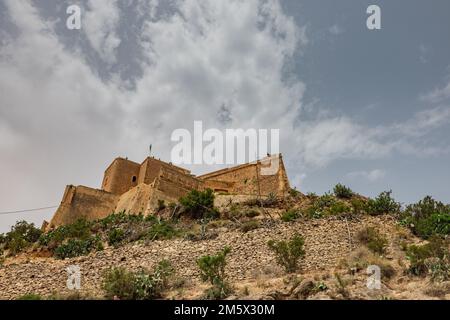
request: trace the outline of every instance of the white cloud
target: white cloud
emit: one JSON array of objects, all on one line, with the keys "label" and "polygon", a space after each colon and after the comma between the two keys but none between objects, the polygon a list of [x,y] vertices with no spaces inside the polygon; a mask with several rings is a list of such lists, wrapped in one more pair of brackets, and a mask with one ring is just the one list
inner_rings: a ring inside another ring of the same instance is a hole
[{"label": "white cloud", "polygon": [[[292,128],[293,119],[299,108],[304,89],[303,83],[295,80],[288,82],[283,79],[283,67],[298,47],[304,45],[305,39],[304,33],[295,24],[293,20],[282,13],[280,5],[274,1],[255,1],[201,2],[189,0],[181,3],[178,13],[165,19],[146,22],[142,36],[143,46],[146,50],[148,60],[143,77],[138,82],[136,91],[127,93],[132,117],[140,120],[136,122],[136,135],[147,135],[153,130],[152,138],[161,143],[159,150],[167,149],[167,133],[176,128],[192,128],[193,120],[203,120],[205,127],[219,127],[223,126],[217,120],[222,109],[226,107],[230,121],[226,125],[237,128]],[[150,123],[142,122],[146,119],[152,119]],[[182,117],[173,116],[181,113]]]},{"label": "white cloud", "polygon": [[445,86],[441,88],[437,88],[430,92],[421,96],[421,100],[428,102],[435,103],[437,103],[447,99],[450,98],[450,82],[448,82]]},{"label": "white cloud", "polygon": [[297,141],[303,163],[309,166],[318,167],[322,167],[337,159],[364,158],[375,158],[387,155],[392,150],[392,145],[379,140],[380,132],[377,128],[373,129],[367,128],[356,123],[351,119],[347,117],[338,117],[336,118],[330,118],[317,121],[302,123],[298,130]]},{"label": "white cloud", "polygon": [[333,35],[339,35],[343,33],[344,31],[344,29],[340,26],[336,24],[332,26],[327,30]]},{"label": "white cloud", "polygon": [[[40,207],[59,203],[65,185],[69,183],[77,184],[89,180],[93,186],[98,185],[105,162],[100,155],[113,154],[120,148],[121,112],[119,92],[114,84],[103,83],[91,70],[80,57],[65,50],[50,26],[41,19],[37,11],[29,1],[17,1],[11,0],[5,2],[10,17],[20,31],[17,37],[0,48],[0,95],[2,99],[0,107],[1,131],[7,134],[0,137],[0,167],[2,177],[8,184],[0,184],[0,192],[2,199],[0,210]],[[14,222],[21,215],[1,217],[2,227],[8,227],[2,221]],[[37,222],[42,219],[42,215],[27,215],[26,217]],[[51,212],[44,212],[48,217]]]},{"label": "white cloud", "polygon": [[117,34],[117,29],[120,19],[120,13],[117,0],[89,0],[87,4],[88,8],[82,18],[82,29],[94,50],[98,53],[101,59],[110,64],[116,62],[116,51],[119,46],[121,41]]},{"label": "white cloud", "polygon": [[375,182],[380,180],[385,177],[386,173],[384,170],[380,169],[372,169],[374,170],[366,171],[356,171],[348,173],[347,176],[352,179],[358,179],[362,178],[369,181],[370,182]]},{"label": "white cloud", "polygon": [[428,61],[428,57],[430,52],[430,48],[424,45],[425,44],[420,44],[419,49],[419,58],[422,63],[427,63]]},{"label": "white cloud", "polygon": [[392,128],[390,133],[394,133],[397,131],[402,134],[408,136],[422,136],[426,134],[430,131],[434,129],[438,128],[446,124],[450,123],[450,107],[441,106],[430,109],[426,109],[422,111],[417,112],[412,119],[410,119],[402,123],[395,124]]},{"label": "white cloud", "polygon": [[434,146],[427,144],[423,144],[419,138],[423,137],[434,130],[450,124],[450,107],[437,107],[417,112],[409,119],[389,125],[370,126],[358,124],[356,120],[345,116],[324,118],[314,121],[307,121],[301,122],[295,134],[296,149],[300,151],[298,155],[304,165],[311,167],[324,167],[334,160],[347,159],[376,159],[383,158],[397,152],[404,154],[419,156],[432,156],[441,155],[449,152],[449,146]]},{"label": "white cloud", "polygon": [[[48,23],[41,17],[31,1],[10,1],[5,2],[10,17],[20,32],[19,36],[2,44],[0,55],[1,132],[7,134],[0,137],[0,166],[3,179],[10,181],[7,186],[0,185],[0,193],[4,197],[0,209],[4,210],[38,207],[59,203],[65,185],[70,183],[99,186],[103,170],[114,157],[120,155],[139,161],[145,157],[150,142],[156,155],[168,160],[171,148],[170,135],[175,128],[191,128],[194,120],[204,120],[205,126],[220,127],[218,113],[224,104],[230,112],[231,126],[246,128],[287,128],[291,132],[293,118],[299,111],[304,85],[295,79],[286,80],[283,66],[306,41],[304,29],[298,28],[291,17],[284,15],[277,1],[223,1],[201,2],[189,0],[180,3],[177,12],[150,20],[142,27],[142,45],[147,61],[141,61],[143,77],[137,79],[135,89],[128,90],[116,76],[109,82],[103,81],[84,57],[82,48],[75,53],[69,52]],[[114,64],[119,40],[116,30],[120,16],[116,2],[91,1],[82,25],[93,47],[106,62]],[[25,216],[1,217],[3,226]],[[44,217],[49,218],[53,212],[44,212],[31,219],[37,222]],[[20,139],[21,143],[9,143],[15,139]],[[289,140],[289,133],[283,139]]]}]

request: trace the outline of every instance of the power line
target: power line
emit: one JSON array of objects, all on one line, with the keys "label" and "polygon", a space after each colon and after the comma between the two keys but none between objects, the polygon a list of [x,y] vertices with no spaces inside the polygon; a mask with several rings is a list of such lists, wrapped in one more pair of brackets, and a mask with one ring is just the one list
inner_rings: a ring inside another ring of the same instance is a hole
[{"label": "power line", "polygon": [[12,214],[26,212],[38,211],[42,210],[49,209],[57,208],[59,206],[51,206],[47,207],[37,208],[21,210],[14,211],[0,212],[0,215]]}]

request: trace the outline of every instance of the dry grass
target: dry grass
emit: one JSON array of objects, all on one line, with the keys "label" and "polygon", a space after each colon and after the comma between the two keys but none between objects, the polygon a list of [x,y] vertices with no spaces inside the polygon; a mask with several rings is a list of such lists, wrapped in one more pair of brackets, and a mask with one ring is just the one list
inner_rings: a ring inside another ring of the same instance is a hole
[{"label": "dry grass", "polygon": [[366,248],[365,247],[361,247],[353,251],[345,260],[341,261],[340,266],[353,270],[357,272],[366,269],[370,265],[375,265],[379,266],[381,270],[381,274],[383,278],[388,280],[392,278],[396,272],[394,268],[388,260],[376,255]]}]

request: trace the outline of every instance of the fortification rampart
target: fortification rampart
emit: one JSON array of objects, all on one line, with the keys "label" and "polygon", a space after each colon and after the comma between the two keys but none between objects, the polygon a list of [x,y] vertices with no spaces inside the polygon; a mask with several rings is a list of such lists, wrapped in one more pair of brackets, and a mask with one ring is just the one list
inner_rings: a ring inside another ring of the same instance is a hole
[{"label": "fortification rampart", "polygon": [[60,206],[51,221],[46,226],[47,230],[58,226],[72,223],[81,218],[89,220],[94,220],[103,218],[114,212],[124,211],[130,214],[153,214],[158,206],[158,201],[163,199],[166,203],[176,202],[183,196],[193,189],[202,190],[210,188],[219,193],[221,192],[236,195],[266,196],[272,193],[282,197],[289,189],[289,183],[282,159],[280,154],[278,161],[278,170],[270,175],[261,174],[265,161],[259,161],[217,171],[198,177],[194,176],[187,170],[151,157],[146,158],[141,164],[122,158],[116,158],[106,170],[102,184],[102,190],[94,189],[82,186],[67,186]]}]

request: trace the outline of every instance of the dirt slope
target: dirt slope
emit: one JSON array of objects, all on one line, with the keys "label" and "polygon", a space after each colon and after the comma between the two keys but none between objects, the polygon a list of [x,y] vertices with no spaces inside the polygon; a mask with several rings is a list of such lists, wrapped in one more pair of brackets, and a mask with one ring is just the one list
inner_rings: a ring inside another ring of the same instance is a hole
[{"label": "dirt slope", "polygon": [[[450,286],[445,283],[436,287],[424,279],[411,277],[404,274],[405,257],[399,246],[399,235],[408,237],[413,241],[418,241],[408,231],[401,228],[389,216],[375,217],[366,216],[359,219],[347,221],[334,218],[311,220],[302,220],[288,223],[279,221],[264,220],[261,228],[244,233],[238,230],[221,227],[214,230],[219,234],[215,239],[198,241],[179,239],[130,244],[117,248],[110,248],[82,257],[60,260],[23,255],[7,260],[4,266],[0,268],[0,299],[13,299],[28,293],[47,295],[54,293],[70,293],[66,287],[67,275],[66,267],[70,265],[79,265],[82,273],[82,292],[92,297],[102,298],[101,281],[103,271],[111,267],[123,266],[136,271],[139,267],[150,268],[160,260],[165,259],[170,260],[176,271],[173,288],[167,293],[166,298],[192,299],[199,298],[207,285],[201,282],[195,260],[202,255],[214,253],[227,245],[233,249],[227,260],[227,275],[236,292],[229,298],[256,299],[282,299],[286,298],[331,299],[344,299],[334,273],[340,274],[349,293],[346,298],[367,299],[393,298],[398,299],[450,299]],[[364,270],[351,272],[341,261],[359,249],[355,235],[360,228],[370,225],[377,227],[389,238],[389,245],[385,259],[397,270],[395,275],[390,281],[383,281],[382,290],[369,290],[366,286],[367,276]],[[287,275],[276,263],[273,253],[268,250],[267,241],[271,239],[286,239],[298,232],[304,236],[306,254],[296,275]],[[319,292],[300,294],[310,283],[324,283],[327,289]]]}]

